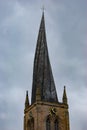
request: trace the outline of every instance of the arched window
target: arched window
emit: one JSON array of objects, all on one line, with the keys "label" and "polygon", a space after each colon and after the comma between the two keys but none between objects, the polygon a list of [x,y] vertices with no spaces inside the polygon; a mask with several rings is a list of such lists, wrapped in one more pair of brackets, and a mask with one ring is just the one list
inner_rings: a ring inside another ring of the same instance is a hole
[{"label": "arched window", "polygon": [[56,119],[54,123],[54,126],[55,130],[58,130],[58,120]]},{"label": "arched window", "polygon": [[34,119],[33,118],[29,120],[28,123],[28,130],[34,130]]},{"label": "arched window", "polygon": [[50,130],[50,120],[51,119],[47,118],[46,123],[46,130]]}]

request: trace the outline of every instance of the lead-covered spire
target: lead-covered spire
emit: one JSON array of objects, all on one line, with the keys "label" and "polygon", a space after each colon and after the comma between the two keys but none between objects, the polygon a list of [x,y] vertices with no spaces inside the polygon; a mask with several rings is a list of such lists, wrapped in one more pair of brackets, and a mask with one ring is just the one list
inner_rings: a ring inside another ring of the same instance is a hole
[{"label": "lead-covered spire", "polygon": [[33,75],[32,93],[31,101],[32,105],[36,100],[36,92],[38,85],[39,85],[41,97],[41,101],[52,102],[58,102],[58,101],[55,85],[52,72],[50,63],[49,58],[48,50],[47,45],[46,37],[45,24],[44,16],[44,12],[43,10],[42,17],[40,25],[39,32],[38,36],[36,49],[34,62]]}]

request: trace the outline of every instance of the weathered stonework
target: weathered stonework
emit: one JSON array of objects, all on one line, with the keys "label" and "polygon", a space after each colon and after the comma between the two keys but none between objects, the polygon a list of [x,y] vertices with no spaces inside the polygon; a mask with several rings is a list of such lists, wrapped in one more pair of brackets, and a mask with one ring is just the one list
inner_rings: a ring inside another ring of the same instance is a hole
[{"label": "weathered stonework", "polygon": [[[58,124],[59,130],[69,130],[69,120],[68,115],[69,117],[68,112],[68,105],[62,104],[64,103],[60,103],[56,104],[58,103],[54,103],[42,102],[40,101],[35,103],[32,105],[28,107],[30,108],[25,109],[24,114],[25,112],[24,125],[25,123],[24,128],[24,130],[29,130],[28,125],[28,121],[31,120],[32,117],[34,120],[34,130],[46,130],[46,120],[48,116],[49,116],[51,123],[51,130],[54,130],[54,122],[57,118],[58,120]],[[56,111],[55,114],[50,114],[50,112],[52,108],[55,108]],[[30,113],[32,113],[31,115],[30,117]]]}]

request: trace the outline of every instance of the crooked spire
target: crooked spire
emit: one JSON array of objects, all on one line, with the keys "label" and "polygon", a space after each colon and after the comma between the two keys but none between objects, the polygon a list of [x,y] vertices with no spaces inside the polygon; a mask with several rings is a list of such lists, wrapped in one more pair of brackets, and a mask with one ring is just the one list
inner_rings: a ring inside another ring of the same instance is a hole
[{"label": "crooked spire", "polygon": [[39,32],[38,36],[36,49],[34,63],[33,74],[33,78],[32,91],[31,104],[33,104],[36,100],[36,93],[38,85],[39,85],[41,97],[41,101],[52,102],[58,102],[58,101],[55,85],[52,72],[50,63],[49,58],[47,44],[46,38],[45,23],[44,16],[44,12],[43,10],[42,17],[40,25]]}]

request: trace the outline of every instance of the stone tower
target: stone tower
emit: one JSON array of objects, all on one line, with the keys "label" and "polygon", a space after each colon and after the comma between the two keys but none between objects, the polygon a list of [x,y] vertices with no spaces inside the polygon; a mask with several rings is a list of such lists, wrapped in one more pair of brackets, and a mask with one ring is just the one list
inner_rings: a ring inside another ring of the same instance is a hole
[{"label": "stone tower", "polygon": [[69,125],[69,120],[68,105],[66,92],[65,85],[63,95],[62,102],[59,102],[58,99],[55,85],[54,81],[51,67],[49,57],[48,51],[46,38],[45,23],[44,17],[44,13],[43,11],[42,16],[39,31],[37,42],[36,50],[35,54],[33,72],[33,78],[32,89],[31,104],[29,103],[28,94],[28,90],[26,93],[25,105],[24,114],[24,130],[70,130]]}]

